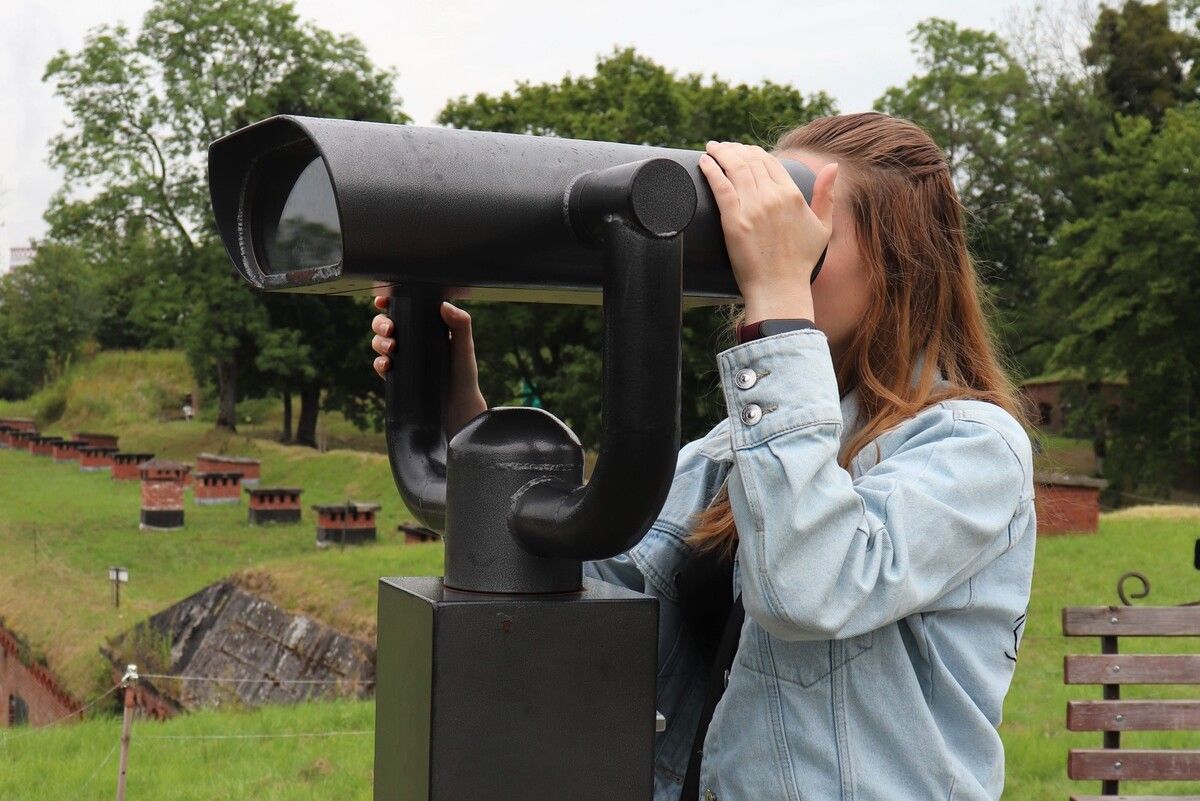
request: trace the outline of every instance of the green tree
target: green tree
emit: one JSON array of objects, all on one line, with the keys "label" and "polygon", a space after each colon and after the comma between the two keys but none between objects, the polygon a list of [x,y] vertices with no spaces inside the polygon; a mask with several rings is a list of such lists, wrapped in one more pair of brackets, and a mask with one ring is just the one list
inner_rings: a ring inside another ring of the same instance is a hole
[{"label": "green tree", "polygon": [[1083,51],[1084,61],[1097,68],[1097,90],[1115,113],[1146,118],[1157,126],[1167,109],[1198,98],[1195,72],[1200,54],[1200,41],[1193,34],[1173,28],[1170,5],[1166,2],[1150,3],[1128,0],[1118,9],[1107,7],[1100,10],[1088,48]]},{"label": "green tree", "polygon": [[[199,374],[215,377],[219,401],[218,425],[234,427],[239,386],[256,370],[258,342],[271,324],[265,304],[235,276],[216,237],[209,207],[204,155],[212,140],[259,119],[281,112],[407,123],[393,96],[394,73],[374,67],[357,38],[334,35],[299,19],[291,3],[274,0],[157,0],[136,36],[123,26],[100,26],[89,33],[80,52],[60,52],[49,62],[44,77],[65,102],[72,117],[66,131],[51,142],[51,163],[63,170],[65,181],[48,214],[52,236],[102,252],[115,277],[107,284],[120,297],[154,306],[130,311],[125,323],[173,320]],[[159,290],[128,292],[123,284],[143,280],[146,262],[158,269]],[[312,373],[333,380],[350,368],[345,359],[310,366]],[[148,235],[162,257],[138,262],[124,254],[136,254]],[[325,319],[350,326],[355,316],[343,306]],[[335,298],[309,298],[312,308],[339,303]],[[329,333],[304,327],[302,334],[320,340]],[[318,350],[296,350],[297,358]],[[316,407],[308,411],[315,427]]]},{"label": "green tree", "polygon": [[0,397],[9,398],[24,397],[61,375],[95,332],[99,309],[96,296],[96,277],[84,255],[76,248],[60,244],[42,244],[31,263],[14,268],[0,278],[0,376]]},{"label": "green tree", "polygon": [[[822,92],[805,95],[795,87],[765,81],[755,86],[730,84],[714,76],[709,80],[696,73],[680,76],[631,49],[617,49],[597,59],[595,74],[539,84],[519,82],[516,91],[451,100],[440,112],[437,122],[459,128],[700,149],[708,138],[770,145],[781,131],[834,111],[833,101]],[[469,303],[475,326],[482,387],[491,404],[526,402],[534,396],[571,425],[587,446],[598,441],[600,316],[598,307]],[[685,312],[682,427],[685,439],[702,435],[719,415],[720,393],[716,390],[714,353],[726,318],[721,311],[710,308]]]},{"label": "green tree", "polygon": [[1120,117],[1107,151],[1098,153],[1094,177],[1087,179],[1097,197],[1093,213],[1062,226],[1052,251],[1051,301],[1067,318],[1072,331],[1056,347],[1051,366],[1081,369],[1093,383],[1119,374],[1127,377],[1118,411],[1109,417],[1098,404],[1083,404],[1076,424],[1108,434],[1110,444],[1105,471],[1119,489],[1143,485],[1162,491],[1171,486],[1182,466],[1197,467],[1200,456],[1200,329],[1192,321],[1200,291],[1200,183],[1200,102],[1165,110],[1157,133],[1148,117]]},{"label": "green tree", "polygon": [[910,34],[921,71],[902,86],[888,89],[875,105],[877,110],[912,120],[929,132],[945,152],[969,220],[968,241],[984,282],[991,291],[999,314],[999,326],[1008,350],[1020,359],[1026,370],[1037,370],[1041,348],[1048,344],[1046,320],[1037,315],[1037,261],[1061,206],[1062,191],[1053,174],[1056,125],[1040,118],[1039,99],[1028,75],[999,34],[957,26],[953,21],[934,18],[919,23]]}]

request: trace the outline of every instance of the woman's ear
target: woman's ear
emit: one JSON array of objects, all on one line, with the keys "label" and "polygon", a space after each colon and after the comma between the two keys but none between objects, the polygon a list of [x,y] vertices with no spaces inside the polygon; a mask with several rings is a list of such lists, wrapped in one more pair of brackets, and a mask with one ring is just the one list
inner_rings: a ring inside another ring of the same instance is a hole
[{"label": "woman's ear", "polygon": [[832,232],[832,222],[835,197],[835,187],[838,170],[838,162],[832,162],[824,166],[817,174],[814,182],[813,199],[810,205],[815,215],[821,222],[826,231]]}]

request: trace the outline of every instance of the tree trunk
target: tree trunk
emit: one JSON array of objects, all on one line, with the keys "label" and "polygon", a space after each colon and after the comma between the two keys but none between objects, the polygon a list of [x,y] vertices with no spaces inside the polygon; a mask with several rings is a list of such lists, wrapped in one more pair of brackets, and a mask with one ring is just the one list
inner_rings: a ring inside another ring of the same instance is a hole
[{"label": "tree trunk", "polygon": [[320,396],[320,385],[315,383],[302,385],[299,393],[301,404],[295,439],[296,443],[316,448],[316,428],[319,410]]},{"label": "tree trunk", "polygon": [[218,388],[218,411],[216,426],[226,428],[232,431],[236,431],[236,401],[237,397],[236,382],[236,364],[232,360],[228,361],[218,360],[216,365]]},{"label": "tree trunk", "polygon": [[292,398],[292,394],[290,390],[286,390],[282,392],[283,409],[283,420],[281,436],[281,442],[288,443],[292,442],[292,415],[293,411]]}]

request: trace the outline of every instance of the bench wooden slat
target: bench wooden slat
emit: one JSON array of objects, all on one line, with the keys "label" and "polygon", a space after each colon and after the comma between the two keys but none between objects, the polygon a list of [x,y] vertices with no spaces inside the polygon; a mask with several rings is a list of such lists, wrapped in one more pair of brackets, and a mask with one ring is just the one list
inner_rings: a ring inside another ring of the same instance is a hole
[{"label": "bench wooden slat", "polygon": [[1106,701],[1068,701],[1067,729],[1071,731],[1155,731],[1200,729],[1200,700],[1155,700],[1119,701],[1110,700]]},{"label": "bench wooden slat", "polygon": [[1064,657],[1064,680],[1066,684],[1187,684],[1200,683],[1200,655],[1186,654],[1160,655],[1103,654],[1099,655],[1068,655]]},{"label": "bench wooden slat", "polygon": [[1075,780],[1200,780],[1200,750],[1084,749],[1071,749],[1068,754],[1068,777]]},{"label": "bench wooden slat", "polygon": [[1200,636],[1200,607],[1065,607],[1062,613],[1063,634],[1070,636]]}]

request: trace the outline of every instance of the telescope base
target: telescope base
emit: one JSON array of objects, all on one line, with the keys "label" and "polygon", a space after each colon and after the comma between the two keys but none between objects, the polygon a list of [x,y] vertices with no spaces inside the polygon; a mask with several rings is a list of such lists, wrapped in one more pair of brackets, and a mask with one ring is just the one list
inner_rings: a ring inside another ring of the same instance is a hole
[{"label": "telescope base", "polygon": [[558,595],[506,595],[459,592],[445,587],[441,578],[381,578],[379,594],[376,687],[375,801],[648,801],[652,798],[658,604],[652,597],[585,576],[583,591]]}]

